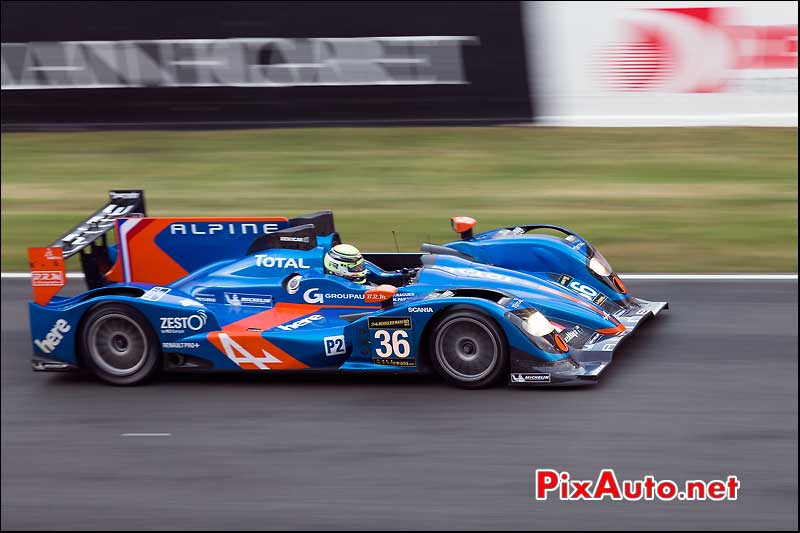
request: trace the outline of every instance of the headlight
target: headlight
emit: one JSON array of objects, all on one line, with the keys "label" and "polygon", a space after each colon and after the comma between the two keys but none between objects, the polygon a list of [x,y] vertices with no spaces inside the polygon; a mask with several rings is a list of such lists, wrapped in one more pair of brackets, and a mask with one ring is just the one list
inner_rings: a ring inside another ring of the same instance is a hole
[{"label": "headlight", "polygon": [[515,311],[506,313],[506,317],[510,319],[538,348],[545,352],[555,354],[563,354],[569,352],[569,346],[557,332],[555,326],[540,312],[532,308],[523,308]]},{"label": "headlight", "polygon": [[524,321],[524,326],[527,332],[538,337],[543,337],[553,332],[555,328],[543,314],[537,311],[533,311]]},{"label": "headlight", "polygon": [[589,264],[589,268],[595,273],[600,276],[605,277],[611,275],[613,271],[607,261],[601,256],[598,254],[590,259]]}]

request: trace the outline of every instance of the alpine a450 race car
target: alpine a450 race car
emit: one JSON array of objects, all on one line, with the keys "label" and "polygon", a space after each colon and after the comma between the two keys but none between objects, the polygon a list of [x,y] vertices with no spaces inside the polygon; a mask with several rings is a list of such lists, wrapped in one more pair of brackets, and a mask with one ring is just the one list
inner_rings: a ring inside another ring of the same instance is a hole
[{"label": "alpine a450 race car", "polygon": [[[111,191],[108,204],[46,248],[29,248],[34,301],[29,304],[34,371],[87,370],[115,385],[139,384],[161,371],[261,371],[416,372],[434,370],[451,384],[467,388],[487,387],[503,380],[515,385],[542,386],[594,384],[610,362],[617,346],[647,318],[657,315],[668,304],[632,298],[603,255],[576,233],[553,225],[522,225],[473,234],[474,219],[454,216],[450,221],[461,239],[443,245],[423,244],[420,253],[363,253],[366,284],[330,274],[322,263],[327,253],[341,242],[330,210],[299,217],[147,217],[142,190]],[[78,255],[89,290],[75,297],[56,296],[66,281],[65,259]]]}]

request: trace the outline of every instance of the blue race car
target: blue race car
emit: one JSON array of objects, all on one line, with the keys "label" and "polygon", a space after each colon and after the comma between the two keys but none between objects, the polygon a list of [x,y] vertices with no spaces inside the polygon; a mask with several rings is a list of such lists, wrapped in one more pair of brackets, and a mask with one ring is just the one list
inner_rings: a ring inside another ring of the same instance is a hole
[{"label": "blue race car", "polygon": [[[659,313],[667,304],[633,298],[603,256],[578,234],[551,225],[521,225],[473,235],[474,219],[453,216],[451,224],[461,239],[444,245],[422,244],[422,253],[366,253],[359,262],[360,283],[331,273],[326,259],[334,249],[343,249],[329,210],[291,219],[280,217],[146,217],[142,191],[111,191],[108,204],[46,248],[29,249],[35,302],[29,303],[34,371],[88,370],[109,383],[128,386],[144,382],[162,371],[261,371],[416,372],[433,370],[448,382],[464,388],[485,388],[503,380],[515,385],[542,386],[595,384],[621,341],[645,319]],[[90,290],[72,298],[55,296],[66,281],[64,260],[78,254]],[[555,230],[559,235],[536,233],[541,229]],[[114,243],[107,233],[114,228]]]}]

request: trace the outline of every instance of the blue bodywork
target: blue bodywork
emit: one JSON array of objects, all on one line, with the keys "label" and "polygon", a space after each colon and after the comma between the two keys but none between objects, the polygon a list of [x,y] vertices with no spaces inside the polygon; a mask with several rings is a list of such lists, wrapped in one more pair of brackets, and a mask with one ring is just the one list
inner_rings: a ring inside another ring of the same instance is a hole
[{"label": "blue bodywork", "polygon": [[[597,275],[587,265],[599,253],[580,236],[557,227],[565,236],[530,234],[543,226],[524,226],[493,230],[436,248],[440,253],[418,254],[412,272],[404,272],[367,261],[370,282],[398,285],[391,307],[365,302],[365,293],[372,285],[359,285],[324,272],[321,260],[338,235],[317,236],[315,247],[306,250],[275,248],[253,251],[242,257],[210,263],[169,284],[159,285],[132,282],[111,284],[68,298],[54,297],[47,305],[29,304],[35,369],[79,369],[82,365],[77,340],[88,310],[108,302],[125,303],[141,312],[159,337],[166,367],[177,370],[211,370],[216,371],[324,369],[339,371],[414,372],[428,370],[428,337],[433,323],[453,306],[466,306],[491,318],[503,333],[510,355],[509,382],[517,385],[594,384],[620,341],[645,318],[656,314],[667,305],[632,298],[608,276]],[[542,313],[556,328],[568,345],[566,352],[543,350],[525,331],[515,313],[529,309]]]}]

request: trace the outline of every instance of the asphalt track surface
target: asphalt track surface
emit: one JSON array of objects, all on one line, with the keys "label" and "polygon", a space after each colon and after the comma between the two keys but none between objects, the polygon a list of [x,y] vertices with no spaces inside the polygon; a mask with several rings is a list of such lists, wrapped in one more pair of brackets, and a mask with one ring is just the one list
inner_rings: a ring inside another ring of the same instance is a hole
[{"label": "asphalt track surface", "polygon": [[[30,293],[26,280],[2,280],[2,529],[402,529],[425,528],[484,529],[798,529],[798,281],[631,281],[627,284],[638,297],[669,300],[671,309],[645,325],[623,345],[600,385],[585,389],[464,391],[448,387],[433,377],[286,376],[240,377],[171,376],[141,388],[114,388],[79,375],[32,373],[25,301]],[[593,479],[603,467],[614,467],[619,478],[715,479],[736,473],[742,484],[738,501],[724,502],[542,502],[532,499],[535,468],[567,469],[577,479]],[[170,436],[126,437],[124,433],[166,433]]]}]

